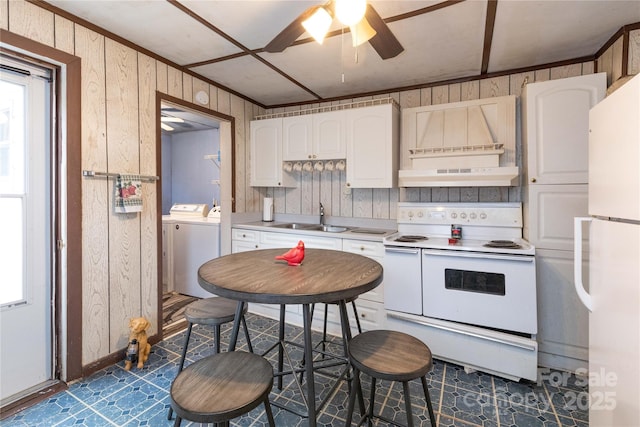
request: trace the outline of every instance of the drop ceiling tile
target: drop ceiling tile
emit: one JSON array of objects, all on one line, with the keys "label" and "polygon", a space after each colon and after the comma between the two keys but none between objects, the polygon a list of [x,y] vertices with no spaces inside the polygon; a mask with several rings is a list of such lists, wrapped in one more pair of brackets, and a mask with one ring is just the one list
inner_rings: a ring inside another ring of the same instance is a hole
[{"label": "drop ceiling tile", "polygon": [[230,88],[266,106],[275,104],[314,101],[314,97],[259,61],[250,56],[243,56],[232,60],[194,67],[192,70],[214,81]]},{"label": "drop ceiling tile", "polygon": [[309,7],[319,4],[320,2],[313,0],[297,0],[261,1],[253,0],[239,1],[219,0],[213,1],[191,0],[184,0],[180,2],[249,49],[259,49],[266,45],[283,29]]},{"label": "drop ceiling tile", "polygon": [[[325,98],[401,87],[479,74],[481,65],[484,24],[485,2],[467,2],[423,16],[389,24],[390,28],[406,50],[394,58],[382,60],[368,43],[357,48],[358,60],[355,60],[356,49],[351,46],[351,35],[346,33],[342,44],[342,35],[326,39],[323,45],[312,43],[290,47],[280,54],[261,54],[267,61],[284,70],[292,77]],[[341,83],[344,72],[345,82]]]},{"label": "drop ceiling tile", "polygon": [[104,1],[52,0],[50,3],[124,38],[161,56],[181,65],[197,62],[220,56],[224,56],[239,52],[239,49],[166,1]]},{"label": "drop ceiling tile", "polygon": [[617,31],[624,25],[640,21],[640,4],[637,0],[625,1],[502,1],[498,3],[494,33],[489,65],[489,72],[493,72],[531,66],[577,58],[594,54]]}]

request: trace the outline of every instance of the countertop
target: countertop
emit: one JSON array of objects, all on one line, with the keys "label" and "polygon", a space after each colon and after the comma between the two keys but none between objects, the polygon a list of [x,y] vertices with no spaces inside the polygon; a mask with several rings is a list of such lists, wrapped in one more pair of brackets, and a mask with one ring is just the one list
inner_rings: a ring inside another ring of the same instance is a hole
[{"label": "countertop", "polygon": [[[360,227],[346,226],[351,229],[343,232],[329,232],[314,230],[279,228],[279,225],[291,223],[289,222],[279,222],[275,221],[271,222],[257,221],[256,222],[238,223],[232,225],[233,228],[253,229],[255,230],[290,234],[309,235],[347,239],[364,240],[382,242],[383,238],[397,232],[395,229],[381,229],[370,227]],[[329,224],[327,225],[341,226],[341,224]]]}]

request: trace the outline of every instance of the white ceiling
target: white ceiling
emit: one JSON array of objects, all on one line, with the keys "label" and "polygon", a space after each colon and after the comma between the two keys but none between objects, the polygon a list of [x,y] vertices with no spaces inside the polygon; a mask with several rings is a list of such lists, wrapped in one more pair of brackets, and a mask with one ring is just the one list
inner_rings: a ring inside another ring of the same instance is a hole
[{"label": "white ceiling", "polygon": [[[276,35],[307,8],[323,2],[312,0],[136,0],[113,1],[97,0],[50,0],[49,3],[126,39],[150,51],[268,107],[292,103],[314,101],[482,75],[483,55],[488,54],[487,74],[594,55],[621,26],[640,22],[640,0],[497,0],[493,35],[489,52],[483,50],[489,0],[468,0],[404,19],[396,19],[400,15],[442,3],[436,0],[368,1],[384,19],[405,50],[395,58],[382,60],[368,43],[356,49],[350,46],[350,33],[329,38],[321,46],[312,41],[287,48],[283,53],[267,53],[262,50]],[[224,58],[242,52],[240,57]],[[310,38],[305,32],[299,40]],[[340,29],[335,19],[333,29]]]}]

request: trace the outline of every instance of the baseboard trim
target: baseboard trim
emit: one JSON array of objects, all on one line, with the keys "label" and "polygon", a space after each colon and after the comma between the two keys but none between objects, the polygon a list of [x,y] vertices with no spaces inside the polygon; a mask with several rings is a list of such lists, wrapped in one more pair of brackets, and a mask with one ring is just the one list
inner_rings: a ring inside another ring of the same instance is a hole
[{"label": "baseboard trim", "polygon": [[11,402],[1,407],[0,408],[0,421],[36,404],[55,394],[67,389],[68,387],[65,382],[58,380],[52,380],[33,392],[21,398]]}]

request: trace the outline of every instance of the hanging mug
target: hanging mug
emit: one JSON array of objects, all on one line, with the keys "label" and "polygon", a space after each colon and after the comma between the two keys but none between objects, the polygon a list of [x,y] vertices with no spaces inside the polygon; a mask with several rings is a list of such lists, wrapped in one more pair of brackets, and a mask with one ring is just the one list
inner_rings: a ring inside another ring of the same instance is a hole
[{"label": "hanging mug", "polygon": [[311,162],[305,162],[302,167],[305,172],[311,172],[313,170],[313,166]]},{"label": "hanging mug", "polygon": [[291,172],[293,170],[293,166],[291,162],[284,162],[283,167],[284,171],[289,172]]},{"label": "hanging mug", "polygon": [[323,161],[316,161],[314,164],[314,170],[319,171],[317,172],[322,172],[324,169],[324,165]]},{"label": "hanging mug", "polygon": [[326,171],[333,171],[334,169],[334,164],[333,160],[328,160],[330,161],[325,162],[324,167]]},{"label": "hanging mug", "polygon": [[293,170],[297,172],[300,172],[302,169],[302,163],[300,162],[296,162],[293,166]]},{"label": "hanging mug", "polygon": [[335,166],[337,170],[342,171],[344,171],[346,167],[346,164],[344,160],[339,160],[336,164]]}]

